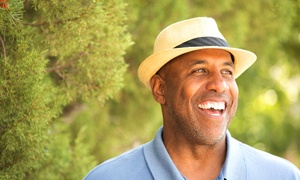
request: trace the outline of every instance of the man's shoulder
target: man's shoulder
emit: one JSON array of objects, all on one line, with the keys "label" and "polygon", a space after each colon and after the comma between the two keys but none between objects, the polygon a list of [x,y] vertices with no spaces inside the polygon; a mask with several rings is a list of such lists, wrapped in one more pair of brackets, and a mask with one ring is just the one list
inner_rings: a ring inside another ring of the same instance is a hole
[{"label": "man's shoulder", "polygon": [[248,171],[248,172],[253,173],[257,173],[262,172],[265,174],[269,172],[269,173],[274,175],[275,176],[279,177],[283,175],[285,176],[290,175],[290,177],[295,177],[300,178],[300,172],[298,168],[288,160],[282,158],[269,153],[252,147],[246,144],[236,141],[238,142],[244,156],[244,160],[245,160]]},{"label": "man's shoulder", "polygon": [[101,179],[136,179],[140,176],[142,177],[148,175],[150,175],[149,174],[143,151],[144,145],[142,145],[126,152],[114,158],[108,160],[104,162],[97,166],[88,173],[84,179],[89,180],[95,179],[99,179],[101,176]]}]

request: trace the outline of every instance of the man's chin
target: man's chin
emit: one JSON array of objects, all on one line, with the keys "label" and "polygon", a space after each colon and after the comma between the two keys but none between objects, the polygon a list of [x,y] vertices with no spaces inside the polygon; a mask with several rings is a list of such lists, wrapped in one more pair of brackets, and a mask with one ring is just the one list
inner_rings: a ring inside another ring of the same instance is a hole
[{"label": "man's chin", "polygon": [[225,139],[226,131],[223,131],[225,132],[219,134],[219,135],[214,134],[203,136],[200,138],[199,139],[198,145],[199,144],[209,146],[213,146],[221,142]]}]

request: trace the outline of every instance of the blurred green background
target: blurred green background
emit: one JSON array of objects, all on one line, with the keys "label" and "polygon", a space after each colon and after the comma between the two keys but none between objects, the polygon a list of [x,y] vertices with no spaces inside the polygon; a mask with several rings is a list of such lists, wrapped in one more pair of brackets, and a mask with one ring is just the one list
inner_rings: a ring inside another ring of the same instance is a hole
[{"label": "blurred green background", "polygon": [[[213,17],[217,22],[221,31],[231,46],[250,50],[258,56],[256,63],[236,80],[239,87],[239,106],[236,115],[229,128],[232,135],[239,140],[255,147],[287,159],[300,168],[300,5],[300,0],[279,1],[275,0],[225,0],[219,1],[185,0],[178,1],[170,0],[134,0],[130,1],[114,0],[67,0],[63,1],[53,0],[12,0],[8,2],[0,0],[0,35],[1,39],[0,82],[0,179],[81,179],[91,168],[107,159],[146,142],[152,139],[156,131],[162,124],[160,105],[153,100],[151,92],[144,87],[137,77],[137,68],[144,59],[151,54],[155,38],[162,29],[173,22],[199,16]],[[8,8],[3,3],[8,3]]]}]

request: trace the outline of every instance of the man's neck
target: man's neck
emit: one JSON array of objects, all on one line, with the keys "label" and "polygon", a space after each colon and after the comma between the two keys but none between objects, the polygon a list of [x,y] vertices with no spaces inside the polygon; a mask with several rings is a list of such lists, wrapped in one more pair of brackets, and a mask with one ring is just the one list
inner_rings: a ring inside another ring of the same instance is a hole
[{"label": "man's neck", "polygon": [[164,139],[164,143],[169,154],[174,163],[183,176],[190,180],[197,179],[197,180],[202,179],[216,179],[220,173],[226,158],[226,136],[220,140],[221,141],[213,145],[197,145],[188,143],[184,143],[181,141],[168,141],[168,139]]}]

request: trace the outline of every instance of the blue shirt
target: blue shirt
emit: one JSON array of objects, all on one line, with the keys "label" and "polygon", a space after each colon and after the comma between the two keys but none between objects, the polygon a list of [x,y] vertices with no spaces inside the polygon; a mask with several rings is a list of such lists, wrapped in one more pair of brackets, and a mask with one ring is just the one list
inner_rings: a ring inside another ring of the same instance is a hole
[{"label": "blue shirt", "polygon": [[[94,180],[98,179],[105,180],[166,180],[183,180],[185,179],[173,163],[166,149],[162,140],[162,132],[163,128],[160,128],[156,134],[155,138],[151,141],[127,152],[115,158],[108,160],[94,168],[93,170],[89,172],[85,178],[85,180]],[[288,161],[265,152],[255,149],[232,138],[228,131],[226,135],[227,147],[226,160],[220,173],[217,180],[265,180],[269,179],[276,180],[300,180],[300,172],[298,168]]]}]

